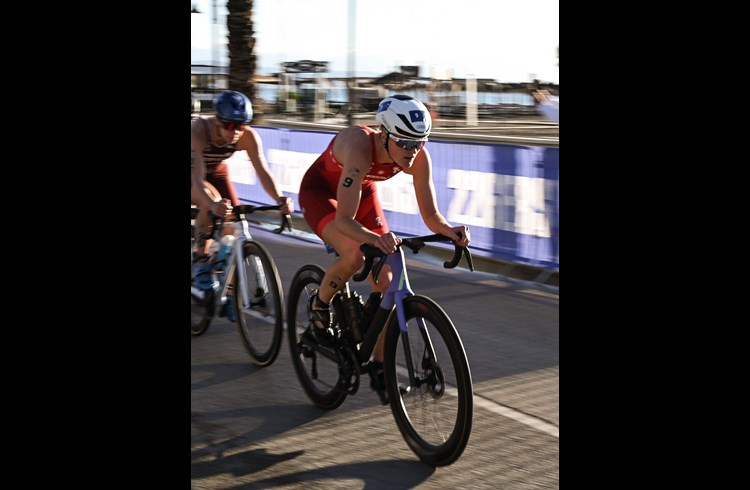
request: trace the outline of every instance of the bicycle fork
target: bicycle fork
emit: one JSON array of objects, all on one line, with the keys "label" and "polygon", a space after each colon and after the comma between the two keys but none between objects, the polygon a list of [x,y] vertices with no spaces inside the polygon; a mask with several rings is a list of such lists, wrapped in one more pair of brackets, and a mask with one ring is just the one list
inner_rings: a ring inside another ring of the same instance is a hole
[{"label": "bicycle fork", "polygon": [[419,366],[415,366],[410,344],[404,302],[407,297],[415,295],[410,286],[407,272],[404,266],[405,261],[403,252],[400,248],[398,253],[390,255],[386,259],[393,273],[393,280],[380,306],[395,304],[396,310],[396,315],[401,333],[402,346],[404,350],[404,358],[410,386],[419,387],[425,379],[419,378],[414,374],[418,371],[422,372],[426,369],[434,370],[437,365],[437,357],[424,319],[420,316],[415,316],[414,320],[424,343],[425,349]]},{"label": "bicycle fork", "polygon": [[[232,279],[236,280],[239,285],[239,289],[241,297],[235,299],[242,302],[240,304],[240,309],[256,306],[260,305],[263,301],[262,297],[254,301],[256,295],[260,295],[268,289],[267,281],[260,258],[256,255],[252,255],[246,259],[251,260],[257,286],[256,290],[251,292],[249,286],[246,268],[243,266],[245,261],[244,252],[244,245],[248,240],[244,236],[240,239],[234,241],[233,259],[229,264],[227,285],[231,283]],[[222,303],[226,301],[226,293],[229,287],[225,287],[222,293]],[[235,286],[235,294],[238,288]]]}]

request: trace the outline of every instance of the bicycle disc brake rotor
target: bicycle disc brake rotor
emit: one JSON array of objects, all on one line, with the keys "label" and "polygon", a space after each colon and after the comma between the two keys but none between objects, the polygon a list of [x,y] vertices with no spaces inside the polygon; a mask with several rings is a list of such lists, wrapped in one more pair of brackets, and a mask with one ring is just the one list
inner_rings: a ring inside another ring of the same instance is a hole
[{"label": "bicycle disc brake rotor", "polygon": [[250,298],[250,308],[263,313],[267,316],[269,313],[269,303],[267,300],[267,294],[262,288],[258,287],[254,292]]},{"label": "bicycle disc brake rotor", "polygon": [[428,387],[427,390],[436,400],[442,397],[445,391],[445,378],[442,369],[439,364],[427,358],[423,359],[423,368],[425,368],[425,375],[423,383]]}]

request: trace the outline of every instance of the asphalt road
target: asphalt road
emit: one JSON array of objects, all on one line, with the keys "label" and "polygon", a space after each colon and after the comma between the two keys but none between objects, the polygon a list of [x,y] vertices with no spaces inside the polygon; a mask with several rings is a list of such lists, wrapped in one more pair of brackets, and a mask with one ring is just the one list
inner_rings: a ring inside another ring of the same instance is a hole
[{"label": "asphalt road", "polygon": [[[412,289],[439,302],[460,332],[472,371],[475,409],[471,438],[462,456],[452,466],[433,468],[422,464],[402,439],[388,406],[382,406],[366,383],[340,407],[328,413],[316,408],[306,397],[295,376],[285,336],[278,359],[270,366],[260,369],[249,362],[233,323],[217,317],[203,336],[191,338],[191,485],[193,489],[317,489],[432,489],[455,488],[488,489],[555,489],[559,487],[559,297],[556,291],[486,273],[467,271],[464,261],[456,270],[444,270],[433,257],[406,251]],[[321,244],[252,228],[253,237],[269,248],[279,268],[285,291],[298,267],[311,262],[325,266],[333,260]],[[365,294],[367,286],[354,283],[354,288]]]}]

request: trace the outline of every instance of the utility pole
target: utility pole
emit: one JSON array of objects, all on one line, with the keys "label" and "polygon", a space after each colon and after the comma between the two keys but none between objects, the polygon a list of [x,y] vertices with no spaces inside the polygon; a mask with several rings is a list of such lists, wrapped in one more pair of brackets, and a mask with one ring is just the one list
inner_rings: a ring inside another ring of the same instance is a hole
[{"label": "utility pole", "polygon": [[353,106],[352,102],[353,96],[353,90],[355,66],[355,29],[356,7],[355,0],[349,0],[348,19],[348,78],[347,85],[348,103],[347,120],[349,125],[353,125]]},{"label": "utility pole", "polygon": [[218,26],[217,9],[216,0],[212,0],[212,15],[213,19],[212,24],[212,68],[213,82],[214,92],[217,88],[217,81],[218,77],[216,72],[218,60]]}]

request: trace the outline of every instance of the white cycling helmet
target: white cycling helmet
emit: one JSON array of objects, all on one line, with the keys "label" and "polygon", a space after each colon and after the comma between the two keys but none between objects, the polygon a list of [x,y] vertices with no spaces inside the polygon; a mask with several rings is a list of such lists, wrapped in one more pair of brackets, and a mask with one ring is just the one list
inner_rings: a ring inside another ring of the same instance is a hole
[{"label": "white cycling helmet", "polygon": [[424,104],[418,100],[408,95],[393,95],[382,100],[377,108],[376,121],[384,127],[386,131],[400,138],[419,140],[427,140],[431,130],[432,124],[430,113]]}]

